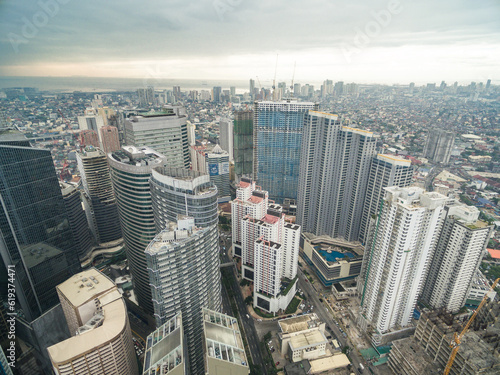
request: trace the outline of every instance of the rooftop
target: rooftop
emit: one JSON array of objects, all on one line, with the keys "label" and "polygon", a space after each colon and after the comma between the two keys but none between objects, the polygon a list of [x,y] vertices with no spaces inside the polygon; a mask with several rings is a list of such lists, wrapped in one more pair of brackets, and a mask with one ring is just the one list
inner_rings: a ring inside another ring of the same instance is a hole
[{"label": "rooftop", "polygon": [[103,293],[116,288],[115,284],[106,276],[94,268],[92,268],[85,271],[83,271],[71,277],[63,283],[57,286],[57,288],[66,298],[72,305],[76,307],[80,306],[88,301],[93,299]]},{"label": "rooftop", "polygon": [[322,344],[326,344],[328,341],[324,335],[320,330],[314,330],[309,332],[301,333],[295,335],[290,338],[290,346],[292,350],[297,350],[310,347],[316,346]]},{"label": "rooftop", "polygon": [[79,310],[89,316],[88,321],[78,329],[77,335],[48,348],[49,355],[54,363],[63,363],[68,362],[111,342],[121,335],[126,328],[128,319],[126,307],[121,295],[112,281],[93,268],[75,275],[57,287],[69,303],[76,307],[80,306],[88,301],[96,300],[101,309],[97,309],[97,305],[94,301],[91,305],[96,311]]},{"label": "rooftop", "polygon": [[237,320],[233,317],[204,308],[202,312],[205,336],[206,352],[208,356],[213,358],[243,366],[248,366],[242,338]]},{"label": "rooftop", "polygon": [[149,335],[147,339],[144,360],[144,366],[143,375],[156,375],[165,374],[172,370],[176,367],[184,363],[183,358],[183,339],[182,314],[179,312],[172,318]]},{"label": "rooftop", "polygon": [[317,315],[315,313],[284,319],[279,321],[278,323],[283,334],[284,333],[294,333],[311,329],[319,326],[320,322]]}]

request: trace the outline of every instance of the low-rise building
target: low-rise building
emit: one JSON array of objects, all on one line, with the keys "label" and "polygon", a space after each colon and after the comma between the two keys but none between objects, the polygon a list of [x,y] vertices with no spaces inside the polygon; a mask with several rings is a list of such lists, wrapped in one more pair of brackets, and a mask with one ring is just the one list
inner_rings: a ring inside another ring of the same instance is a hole
[{"label": "low-rise building", "polygon": [[328,341],[325,335],[325,323],[320,321],[317,315],[313,313],[296,317],[280,320],[279,325],[281,330],[278,334],[281,344],[281,353],[284,355],[288,354],[290,359],[294,362],[298,362],[304,359],[315,359],[326,355],[326,345]]},{"label": "low-rise building", "polygon": [[318,277],[324,286],[330,286],[339,282],[355,278],[360,274],[364,251],[363,246],[358,242],[349,242],[338,238],[334,239],[326,235],[320,236],[316,236],[311,233],[303,233],[301,237],[301,247],[306,260],[315,270]]}]

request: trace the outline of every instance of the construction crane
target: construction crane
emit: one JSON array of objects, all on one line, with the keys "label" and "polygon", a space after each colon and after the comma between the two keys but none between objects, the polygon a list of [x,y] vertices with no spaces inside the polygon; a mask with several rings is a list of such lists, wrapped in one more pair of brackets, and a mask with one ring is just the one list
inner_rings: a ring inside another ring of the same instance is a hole
[{"label": "construction crane", "polygon": [[272,96],[272,100],[275,101],[277,100],[276,95],[276,85],[275,87],[276,79],[277,70],[278,58],[278,53],[276,57],[275,70],[273,82],[272,88],[273,90]]},{"label": "construction crane", "polygon": [[[481,309],[486,303],[488,299],[488,291],[485,295],[481,302],[460,333],[460,334],[455,333],[453,339],[450,344],[452,351],[444,372],[444,375],[448,375],[449,374],[455,358],[460,347],[462,338],[469,328],[475,319],[478,313]],[[497,278],[492,285],[489,291],[492,291],[500,281],[500,278]]]},{"label": "construction crane", "polygon": [[292,77],[290,89],[290,96],[293,97],[294,93],[294,79],[296,66],[296,62],[294,62],[293,74]]}]

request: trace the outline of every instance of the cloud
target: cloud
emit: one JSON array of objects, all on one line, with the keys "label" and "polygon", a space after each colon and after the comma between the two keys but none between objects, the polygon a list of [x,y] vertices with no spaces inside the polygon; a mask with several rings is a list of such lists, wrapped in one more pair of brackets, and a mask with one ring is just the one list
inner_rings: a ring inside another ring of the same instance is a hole
[{"label": "cloud", "polygon": [[[397,51],[418,51],[429,59],[438,51],[449,51],[449,55],[460,59],[460,67],[478,64],[473,54],[460,55],[457,51],[477,50],[479,45],[486,47],[480,50],[483,59],[492,60],[498,57],[496,51],[500,44],[500,5],[494,0],[483,1],[480,6],[465,0],[420,1],[388,0],[364,0],[351,4],[341,1],[311,0],[307,2],[296,0],[265,1],[261,0],[185,0],[140,2],[128,0],[89,1],[63,0],[9,0],[0,3],[0,74],[8,75],[19,74],[23,75],[65,73],[75,69],[74,74],[125,74],[140,75],[142,62],[163,65],[167,71],[187,77],[193,74],[208,74],[207,78],[225,78],[224,74],[240,72],[245,79],[260,67],[263,75],[273,75],[275,54],[279,51],[282,64],[293,65],[293,59],[304,61],[311,77],[317,73],[312,69],[316,66],[332,65],[342,72],[357,72],[359,66],[380,73],[368,61],[378,59],[400,61]],[[33,17],[47,9],[42,4],[56,4],[58,8],[43,26],[37,27]],[[342,47],[347,45],[361,50],[348,61],[342,53]],[[362,49],[355,44],[359,34],[372,31],[372,35]],[[36,35],[25,37],[26,20],[35,25]],[[12,43],[12,35],[18,35],[24,42]],[[271,59],[271,70],[266,66]],[[249,55],[256,57],[246,61]],[[389,12],[397,8],[400,12]],[[367,65],[361,58],[368,59]],[[238,67],[227,65],[237,63]]]}]

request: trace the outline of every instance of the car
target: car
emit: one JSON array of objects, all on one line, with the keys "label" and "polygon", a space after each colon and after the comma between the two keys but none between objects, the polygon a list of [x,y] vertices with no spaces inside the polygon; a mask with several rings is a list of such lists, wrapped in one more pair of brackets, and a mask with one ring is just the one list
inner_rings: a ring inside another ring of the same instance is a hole
[{"label": "car", "polygon": [[276,361],[276,365],[279,365],[280,364],[279,360],[277,363]]},{"label": "car", "polygon": [[249,314],[246,314],[247,319],[251,319],[250,318]]},{"label": "car", "polygon": [[258,322],[262,322],[262,319],[257,319]]}]

